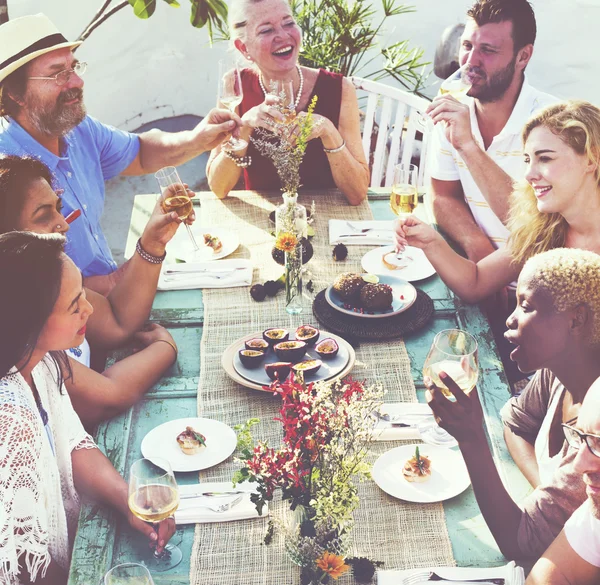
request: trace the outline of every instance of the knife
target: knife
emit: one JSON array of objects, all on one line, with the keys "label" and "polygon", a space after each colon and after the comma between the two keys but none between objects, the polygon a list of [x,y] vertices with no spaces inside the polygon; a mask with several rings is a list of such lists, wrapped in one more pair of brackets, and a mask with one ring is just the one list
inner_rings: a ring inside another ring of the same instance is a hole
[{"label": "knife", "polygon": [[[355,237],[371,237],[375,239],[386,239],[386,235],[380,236],[374,236],[373,234],[369,233],[356,233],[352,234],[344,234],[340,235],[335,239],[338,240],[342,238]],[[393,235],[391,231],[389,231],[389,236]]]},{"label": "knife", "polygon": [[200,492],[196,492],[189,494],[180,494],[180,499],[186,499],[200,497],[225,497],[234,495],[247,494],[253,493],[252,492],[241,490],[232,490],[230,491],[214,491]]},{"label": "knife", "polygon": [[227,269],[219,270],[215,270],[212,268],[196,268],[192,267],[170,268],[166,268],[163,272],[163,274],[168,275],[184,274],[185,273],[189,274],[192,273],[208,273],[217,274],[233,272],[238,270],[242,270],[248,267],[245,266],[240,266]]}]

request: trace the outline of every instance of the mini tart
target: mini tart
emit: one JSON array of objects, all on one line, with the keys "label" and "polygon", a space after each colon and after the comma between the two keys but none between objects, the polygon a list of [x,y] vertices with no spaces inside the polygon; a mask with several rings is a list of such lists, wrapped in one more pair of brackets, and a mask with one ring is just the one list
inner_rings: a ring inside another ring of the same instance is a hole
[{"label": "mini tart", "polygon": [[431,476],[431,460],[426,456],[420,455],[418,446],[416,448],[414,456],[405,462],[403,469],[403,476],[407,481],[420,483],[428,481]]},{"label": "mini tart", "polygon": [[[382,257],[382,262],[385,267],[390,270],[400,270],[406,268],[408,265],[408,263],[399,263],[393,262],[398,259],[396,259],[396,251],[385,253]],[[388,260],[388,256],[390,259]]]},{"label": "mini tart", "polygon": [[188,426],[185,430],[178,435],[176,440],[183,453],[187,455],[192,455],[198,453],[201,449],[206,447],[206,440],[205,436]]},{"label": "mini tart", "polygon": [[207,233],[203,235],[205,245],[213,249],[213,251],[215,254],[220,252],[223,247],[221,240],[217,237]]}]

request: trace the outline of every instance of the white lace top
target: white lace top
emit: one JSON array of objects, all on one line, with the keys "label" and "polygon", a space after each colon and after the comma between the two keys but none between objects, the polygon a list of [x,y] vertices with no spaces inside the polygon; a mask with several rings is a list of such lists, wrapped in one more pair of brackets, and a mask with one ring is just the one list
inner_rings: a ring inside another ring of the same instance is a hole
[{"label": "white lace top", "polygon": [[59,389],[56,362],[48,354],[34,369],[32,373],[42,408],[48,415],[48,423],[45,427],[32,391],[22,376],[14,370],[0,380],[0,583],[13,585],[20,584],[18,558],[26,568],[32,580],[44,575],[51,559],[67,571],[70,560],[69,537],[74,535],[79,512],[80,502],[74,486],[71,459],[71,452],[75,449],[96,447],[91,437],[87,434],[74,410],[64,386]]}]

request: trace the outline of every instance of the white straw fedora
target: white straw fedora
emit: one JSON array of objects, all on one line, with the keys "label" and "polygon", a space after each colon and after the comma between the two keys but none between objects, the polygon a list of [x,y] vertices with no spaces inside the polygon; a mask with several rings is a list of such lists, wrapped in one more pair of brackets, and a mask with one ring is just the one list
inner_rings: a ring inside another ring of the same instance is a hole
[{"label": "white straw fedora", "polygon": [[44,14],[40,14],[25,16],[11,20],[0,26],[0,82],[13,72],[23,65],[44,54],[58,49],[76,47],[82,42],[70,42],[62,35],[51,21]]}]

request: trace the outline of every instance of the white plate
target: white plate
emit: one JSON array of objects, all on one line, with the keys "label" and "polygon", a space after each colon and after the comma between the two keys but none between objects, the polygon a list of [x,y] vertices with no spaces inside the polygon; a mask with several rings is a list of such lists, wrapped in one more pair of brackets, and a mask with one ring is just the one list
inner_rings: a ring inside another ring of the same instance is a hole
[{"label": "white plate", "polygon": [[[331,338],[335,340],[339,348],[337,355],[333,359],[324,360],[318,355],[313,346],[309,348],[301,361],[318,359],[322,361],[322,365],[316,373],[312,375],[305,375],[305,380],[309,383],[333,378],[343,371],[348,363],[350,356],[347,347],[340,338],[335,335],[325,332],[321,332],[320,336],[315,345],[324,339]],[[266,364],[280,361],[273,350],[269,349],[264,359],[258,367],[254,368],[249,368],[243,365],[237,352],[233,359],[233,365],[238,374],[250,381],[265,387],[273,383],[266,373],[264,367]],[[238,349],[245,349],[245,344],[241,341]],[[294,336],[292,332],[289,340],[294,340]],[[255,336],[262,337],[262,333]]]},{"label": "white plate", "polygon": [[369,273],[378,274],[388,274],[412,282],[424,279],[434,275],[436,271],[427,258],[425,254],[421,249],[409,246],[406,247],[402,259],[394,261],[403,268],[391,269],[384,265],[382,259],[384,255],[395,250],[394,246],[385,246],[371,250],[363,256],[361,263],[364,270]]},{"label": "white plate", "polygon": [[406,461],[414,456],[416,444],[400,446],[382,454],[375,463],[372,470],[372,478],[381,489],[393,497],[412,502],[425,503],[440,502],[456,496],[464,491],[471,483],[465,462],[460,452],[443,447],[426,444],[418,444],[420,454],[430,457],[432,474],[428,482],[420,483],[408,482],[403,476],[402,470]]},{"label": "white plate", "polygon": [[379,277],[379,283],[388,285],[392,287],[393,300],[391,309],[383,311],[377,310],[362,313],[354,311],[352,308],[346,308],[347,302],[341,299],[331,284],[325,291],[325,298],[328,304],[340,312],[360,318],[384,318],[399,314],[405,311],[413,305],[417,297],[417,292],[414,286],[408,282],[396,276],[374,274]]},{"label": "white plate", "polygon": [[[186,228],[182,226],[178,229],[175,235],[166,248],[169,255],[177,259],[187,262],[201,262],[221,259],[233,253],[239,246],[239,238],[237,233],[226,229],[218,228],[207,228],[193,224],[191,228],[200,250],[195,252]],[[219,253],[215,253],[212,249],[204,244],[204,234],[206,233],[218,237],[224,245]]]},{"label": "white plate", "polygon": [[[236,435],[232,428],[222,422],[210,419],[194,417],[174,420],[167,422],[156,427],[146,434],[141,445],[141,452],[144,457],[151,460],[155,457],[160,457],[168,460],[174,471],[179,472],[197,471],[209,468],[227,459],[235,449],[237,441]],[[188,425],[206,437],[206,447],[193,455],[187,455],[182,452],[176,440],[177,436],[185,430]]]}]

